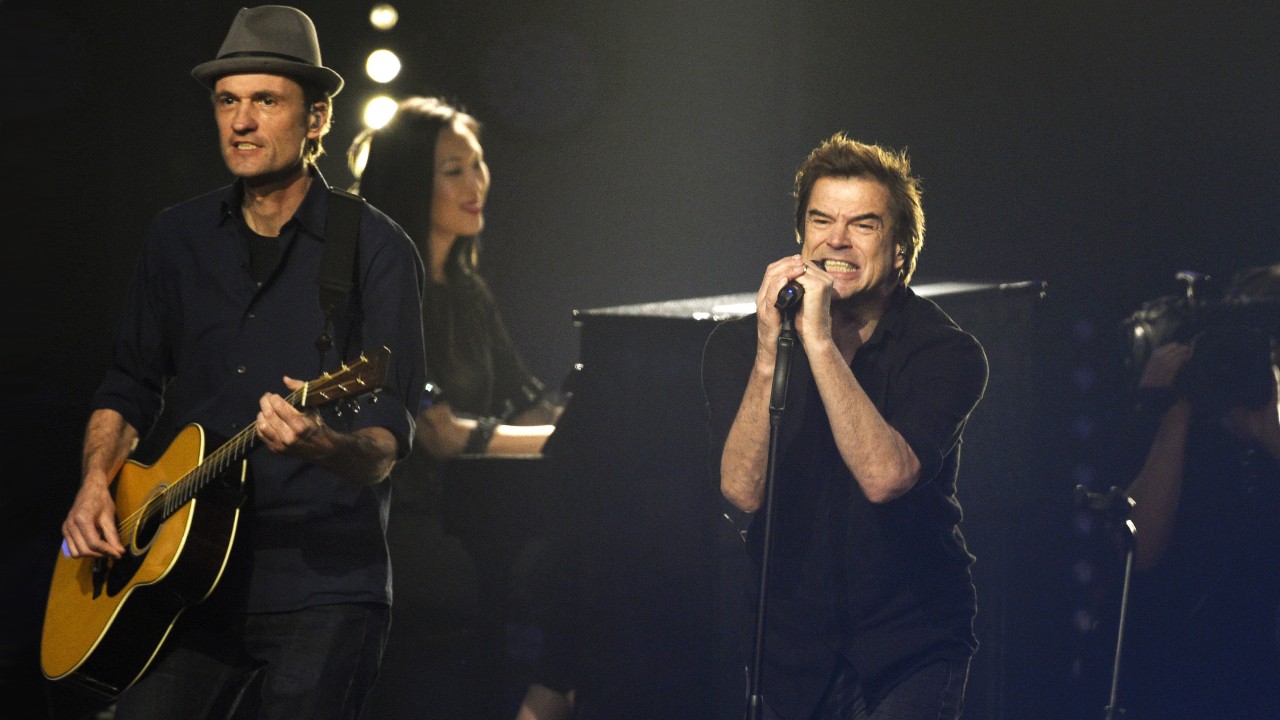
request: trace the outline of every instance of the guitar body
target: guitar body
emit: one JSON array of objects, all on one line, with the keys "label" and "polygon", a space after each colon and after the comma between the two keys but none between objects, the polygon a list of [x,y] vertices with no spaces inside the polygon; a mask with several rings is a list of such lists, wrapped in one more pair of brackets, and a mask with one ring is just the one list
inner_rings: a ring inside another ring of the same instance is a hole
[{"label": "guitar body", "polygon": [[41,652],[42,671],[51,680],[69,679],[101,695],[115,697],[143,675],[183,610],[210,595],[224,571],[235,535],[247,464],[237,461],[213,484],[169,514],[158,511],[166,492],[201,463],[205,453],[205,433],[199,425],[186,426],[152,466],[128,460],[116,477],[115,492],[117,519],[126,553],[120,560],[70,557],[58,552],[45,616]]},{"label": "guitar body", "polygon": [[[215,450],[207,453],[205,431],[196,423],[183,429],[154,464],[150,465],[126,461],[113,481],[117,531],[127,553],[119,560],[57,556],[44,621],[41,648],[42,671],[49,680],[67,680],[112,700],[136,681],[151,664],[183,610],[209,597],[221,578],[229,559],[245,495],[247,464],[244,460],[257,438],[253,423]],[[387,372],[391,351],[384,346],[370,356],[365,355],[294,390],[285,400],[297,408],[311,408],[380,389]]]}]

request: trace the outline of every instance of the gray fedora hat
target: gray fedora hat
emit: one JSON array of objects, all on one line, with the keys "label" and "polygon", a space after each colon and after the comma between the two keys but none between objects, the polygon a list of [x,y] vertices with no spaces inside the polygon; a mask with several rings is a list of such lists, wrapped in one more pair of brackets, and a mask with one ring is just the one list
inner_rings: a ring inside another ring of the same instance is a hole
[{"label": "gray fedora hat", "polygon": [[344,83],[342,77],[332,69],[323,66],[319,44],[314,24],[306,14],[294,7],[279,5],[266,5],[240,9],[215,59],[196,66],[191,73],[196,80],[211,89],[220,77],[231,74],[252,73],[280,74],[317,82],[332,96],[338,94]]}]

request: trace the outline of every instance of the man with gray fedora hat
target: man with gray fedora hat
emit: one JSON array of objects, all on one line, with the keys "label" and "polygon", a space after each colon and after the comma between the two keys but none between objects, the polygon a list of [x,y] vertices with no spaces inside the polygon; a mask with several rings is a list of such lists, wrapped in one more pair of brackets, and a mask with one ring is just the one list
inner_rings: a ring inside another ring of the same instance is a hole
[{"label": "man with gray fedora hat", "polygon": [[212,88],[219,77],[230,74],[255,72],[289,75],[319,84],[331,97],[337,95],[345,83],[338,73],[323,65],[319,44],[314,25],[307,15],[296,8],[280,5],[266,5],[253,8],[241,8],[215,59],[196,66],[191,75],[201,83]]},{"label": "man with gray fedora hat", "polygon": [[[108,569],[139,550],[125,523],[117,524],[116,475],[128,460],[145,466],[173,456],[178,428],[234,439],[216,450],[243,450],[229,472],[197,493],[191,507],[232,507],[223,536],[199,537],[193,521],[176,552],[214,557],[209,584],[183,596],[181,607],[150,625],[164,631],[136,638],[143,649],[137,672],[102,673],[92,688],[114,700],[116,719],[278,718],[350,720],[357,717],[377,674],[389,626],[391,571],[385,540],[390,468],[408,453],[426,377],[419,292],[426,278],[420,256],[401,227],[361,199],[330,188],[316,166],[342,77],[323,64],[314,23],[296,7],[268,5],[239,10],[215,58],[192,69],[192,77],[210,90],[219,146],[233,183],[161,211],[150,227],[128,292],[108,371],[94,396],[85,437],[82,485],[62,527],[66,554]],[[316,401],[317,385],[329,379],[346,381],[341,399]],[[134,594],[163,592],[167,576]],[[108,656],[101,662],[123,664],[134,658]]]}]

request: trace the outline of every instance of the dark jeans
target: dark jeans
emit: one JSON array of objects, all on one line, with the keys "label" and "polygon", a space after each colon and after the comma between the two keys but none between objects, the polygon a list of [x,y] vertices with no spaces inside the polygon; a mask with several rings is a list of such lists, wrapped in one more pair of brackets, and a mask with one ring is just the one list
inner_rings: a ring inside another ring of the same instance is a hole
[{"label": "dark jeans", "polygon": [[[388,607],[375,604],[347,604],[314,607],[287,613],[251,614],[220,625],[202,623],[209,618],[183,618],[151,667],[117,702],[115,720],[231,719],[244,720],[353,720],[357,718],[378,670],[389,627]],[[182,620],[203,621],[183,625]]]},{"label": "dark jeans", "polygon": [[[868,709],[856,673],[844,662],[834,675],[819,706],[809,720],[957,720],[961,713],[969,668],[969,660],[961,661],[938,661],[924,667],[895,685],[875,707]],[[764,720],[778,720],[778,716],[766,708]]]}]

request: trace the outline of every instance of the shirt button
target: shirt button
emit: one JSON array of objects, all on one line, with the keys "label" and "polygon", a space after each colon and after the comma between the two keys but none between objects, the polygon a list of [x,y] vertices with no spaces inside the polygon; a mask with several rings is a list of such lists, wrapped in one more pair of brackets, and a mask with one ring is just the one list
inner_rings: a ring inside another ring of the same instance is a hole
[{"label": "shirt button", "polygon": [[236,372],[239,374],[243,374],[247,371],[246,370],[245,366],[242,365],[237,367]]},{"label": "shirt button", "polygon": [[249,319],[253,319],[256,318],[256,314],[254,312],[250,312],[246,315]]}]

